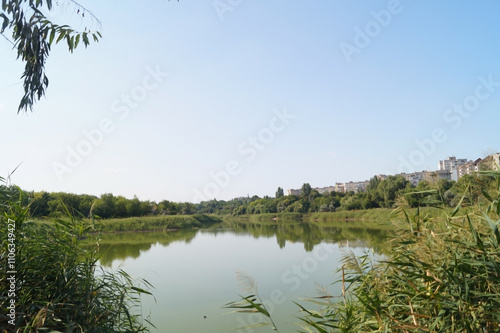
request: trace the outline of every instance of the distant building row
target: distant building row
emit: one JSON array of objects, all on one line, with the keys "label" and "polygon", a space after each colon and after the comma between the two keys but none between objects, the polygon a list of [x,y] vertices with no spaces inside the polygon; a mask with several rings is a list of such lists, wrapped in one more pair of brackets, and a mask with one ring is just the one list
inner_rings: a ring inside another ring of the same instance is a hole
[{"label": "distant building row", "polygon": [[[353,192],[357,193],[358,192],[365,192],[369,182],[368,180],[366,181],[361,181],[355,182],[351,181],[346,183],[341,183],[337,182],[334,186],[322,187],[317,187],[312,189],[322,194],[328,191],[328,193],[333,191],[342,193]],[[301,195],[302,191],[301,189],[289,189],[285,191],[285,195]]]},{"label": "distant building row", "polygon": [[[398,174],[415,186],[421,181],[425,180],[432,183],[443,179],[456,181],[467,174],[471,174],[480,170],[482,166],[491,170],[500,170],[500,153],[495,153],[483,159],[480,158],[474,161],[465,159],[458,159],[454,156],[438,162],[438,170],[434,171],[424,171],[409,173],[404,173]],[[318,188],[320,187],[312,188],[321,194],[333,191],[343,193],[353,192],[357,193],[366,191],[370,181],[365,180],[356,182],[351,181],[346,183],[337,183],[333,186]],[[301,195],[301,189],[290,189],[285,192],[286,195]],[[383,180],[387,178],[387,175],[376,175],[379,179]]]},{"label": "distant building row", "polygon": [[496,153],[486,157],[483,159],[479,158],[475,161],[463,159],[457,159],[453,156],[446,159],[438,162],[439,171],[450,171],[450,180],[454,180],[456,181],[465,175],[480,171],[483,165],[485,169],[494,170],[500,170],[500,153]]}]

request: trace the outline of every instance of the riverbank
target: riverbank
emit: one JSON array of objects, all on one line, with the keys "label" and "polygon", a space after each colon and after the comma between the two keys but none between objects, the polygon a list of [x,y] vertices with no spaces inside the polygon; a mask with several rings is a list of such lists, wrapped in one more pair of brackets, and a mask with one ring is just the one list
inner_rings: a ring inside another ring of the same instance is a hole
[{"label": "riverbank", "polygon": [[161,231],[183,229],[193,229],[205,227],[222,221],[222,219],[216,216],[200,215],[162,215],[158,216],[147,216],[141,217],[119,218],[101,220],[95,223],[95,230],[98,232],[102,232],[106,233],[111,232],[134,231]]},{"label": "riverbank", "polygon": [[[213,225],[214,224],[222,222],[222,217],[203,215],[158,215],[156,216],[130,217],[128,218],[118,218],[94,220],[87,219],[83,220],[85,226],[91,226],[90,233],[102,233],[135,232],[158,231],[197,229]],[[51,223],[52,219],[48,219],[46,220],[34,220],[38,223]]]},{"label": "riverbank", "polygon": [[[391,221],[396,218],[394,214],[394,209],[383,208],[365,210],[311,213],[306,214],[298,213],[270,213],[234,216],[230,215],[163,215],[136,217],[104,219],[92,221],[88,219],[84,221],[88,225],[92,225],[93,232],[104,233],[158,231],[198,229],[211,226],[218,223],[233,221],[261,224],[270,224],[300,222],[307,222],[327,227],[330,226],[377,229],[393,229]],[[431,218],[438,216],[443,213],[442,209],[427,207],[421,209],[420,214]],[[48,220],[38,220],[46,224]]]}]

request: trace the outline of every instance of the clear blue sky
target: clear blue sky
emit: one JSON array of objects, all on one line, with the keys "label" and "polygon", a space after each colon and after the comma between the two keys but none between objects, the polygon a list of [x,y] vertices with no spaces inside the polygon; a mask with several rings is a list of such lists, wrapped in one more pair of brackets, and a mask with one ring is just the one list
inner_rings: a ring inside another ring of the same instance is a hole
[{"label": "clear blue sky", "polygon": [[225,200],[245,195],[273,196],[277,187],[298,188],[306,181],[314,187],[367,179],[376,174],[393,174],[403,171],[436,170],[438,160],[454,155],[459,158],[476,159],[499,149],[500,97],[499,1],[308,1],[182,1],[137,1],[81,1],[101,20],[101,25],[76,15],[72,6],[59,6],[49,14],[56,22],[69,22],[78,29],[88,27],[101,30],[103,40],[69,55],[63,42],[54,48],[46,68],[50,81],[46,98],[36,104],[33,113],[16,115],[17,106],[22,94],[22,65],[7,40],[0,38],[0,175],[5,176],[22,162],[11,180],[25,189],[95,194],[110,193],[147,200],[196,201],[215,198]]}]

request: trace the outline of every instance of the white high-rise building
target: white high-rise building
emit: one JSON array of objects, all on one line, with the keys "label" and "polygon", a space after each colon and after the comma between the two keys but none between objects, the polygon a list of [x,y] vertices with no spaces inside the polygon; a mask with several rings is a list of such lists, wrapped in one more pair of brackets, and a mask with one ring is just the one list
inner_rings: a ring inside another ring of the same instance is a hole
[{"label": "white high-rise building", "polygon": [[450,171],[458,168],[458,166],[468,163],[468,159],[456,159],[456,157],[454,156],[450,156],[452,157],[449,157],[445,160],[440,160],[438,163],[438,170],[446,170]]},{"label": "white high-rise building", "polygon": [[455,155],[450,157],[449,157],[445,160],[440,160],[438,163],[438,169],[439,171],[443,171],[445,170],[450,172],[450,179],[456,181],[460,178],[458,169],[461,166],[471,162],[466,159],[456,159]]}]

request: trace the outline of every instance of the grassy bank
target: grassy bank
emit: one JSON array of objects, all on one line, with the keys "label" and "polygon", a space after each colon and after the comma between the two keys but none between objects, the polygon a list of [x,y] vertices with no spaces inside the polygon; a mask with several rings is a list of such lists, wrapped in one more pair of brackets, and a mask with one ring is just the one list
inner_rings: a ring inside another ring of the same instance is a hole
[{"label": "grassy bank", "polygon": [[285,213],[272,213],[252,214],[240,215],[236,216],[230,215],[226,215],[222,218],[225,220],[245,222],[256,223],[276,223],[282,221],[295,221],[299,222],[304,220],[304,214],[298,213],[289,212]]},{"label": "grassy bank", "polygon": [[[314,222],[325,222],[345,220],[380,222],[382,223],[389,222],[393,217],[394,208],[375,208],[373,209],[346,211],[330,212],[318,213],[312,213],[308,215],[309,221]],[[422,207],[420,210],[420,214],[432,217],[436,217],[443,213],[442,209],[431,207]]]},{"label": "grassy bank", "polygon": [[[175,229],[193,229],[205,227],[225,221],[234,221],[261,224],[272,224],[298,222],[308,222],[323,226],[332,226],[363,228],[374,228],[381,229],[392,228],[391,223],[393,209],[387,208],[378,208],[365,210],[312,213],[306,214],[289,212],[285,213],[269,213],[233,216],[231,215],[167,215],[104,219],[93,222],[87,220],[88,225],[92,225],[95,232],[102,232],[106,233],[136,231],[163,231]],[[443,211],[440,209],[428,207],[421,208],[420,214],[430,217],[430,218],[439,216]],[[48,223],[43,220],[37,220],[41,223]]]},{"label": "grassy bank", "polygon": [[323,222],[323,223],[335,221],[350,221],[354,220],[359,221],[370,221],[383,222],[388,221],[391,217],[391,213],[394,209],[386,208],[377,208],[379,209],[374,209],[350,211],[326,212],[316,213],[293,213],[289,212],[285,213],[267,213],[251,215],[225,216],[225,219],[247,221],[255,223],[258,222],[299,221],[308,222]]},{"label": "grassy bank", "polygon": [[[328,212],[301,214],[303,213],[268,213],[252,215],[229,216],[225,216],[223,220],[234,220],[243,222],[258,223],[267,223],[294,222],[298,221],[303,222],[309,222],[323,226],[330,226],[379,228],[385,226],[390,227],[392,218],[394,220],[394,209],[390,208],[377,208],[373,209],[346,211]],[[429,218],[434,218],[443,214],[443,210],[438,208],[430,207],[420,208],[420,214]]]},{"label": "grassy bank", "polygon": [[223,221],[219,218],[214,216],[200,215],[162,215],[160,216],[149,216],[141,217],[121,218],[101,220],[95,223],[95,230],[98,232],[113,232],[136,231],[151,231],[177,229],[188,229],[199,228]]}]

